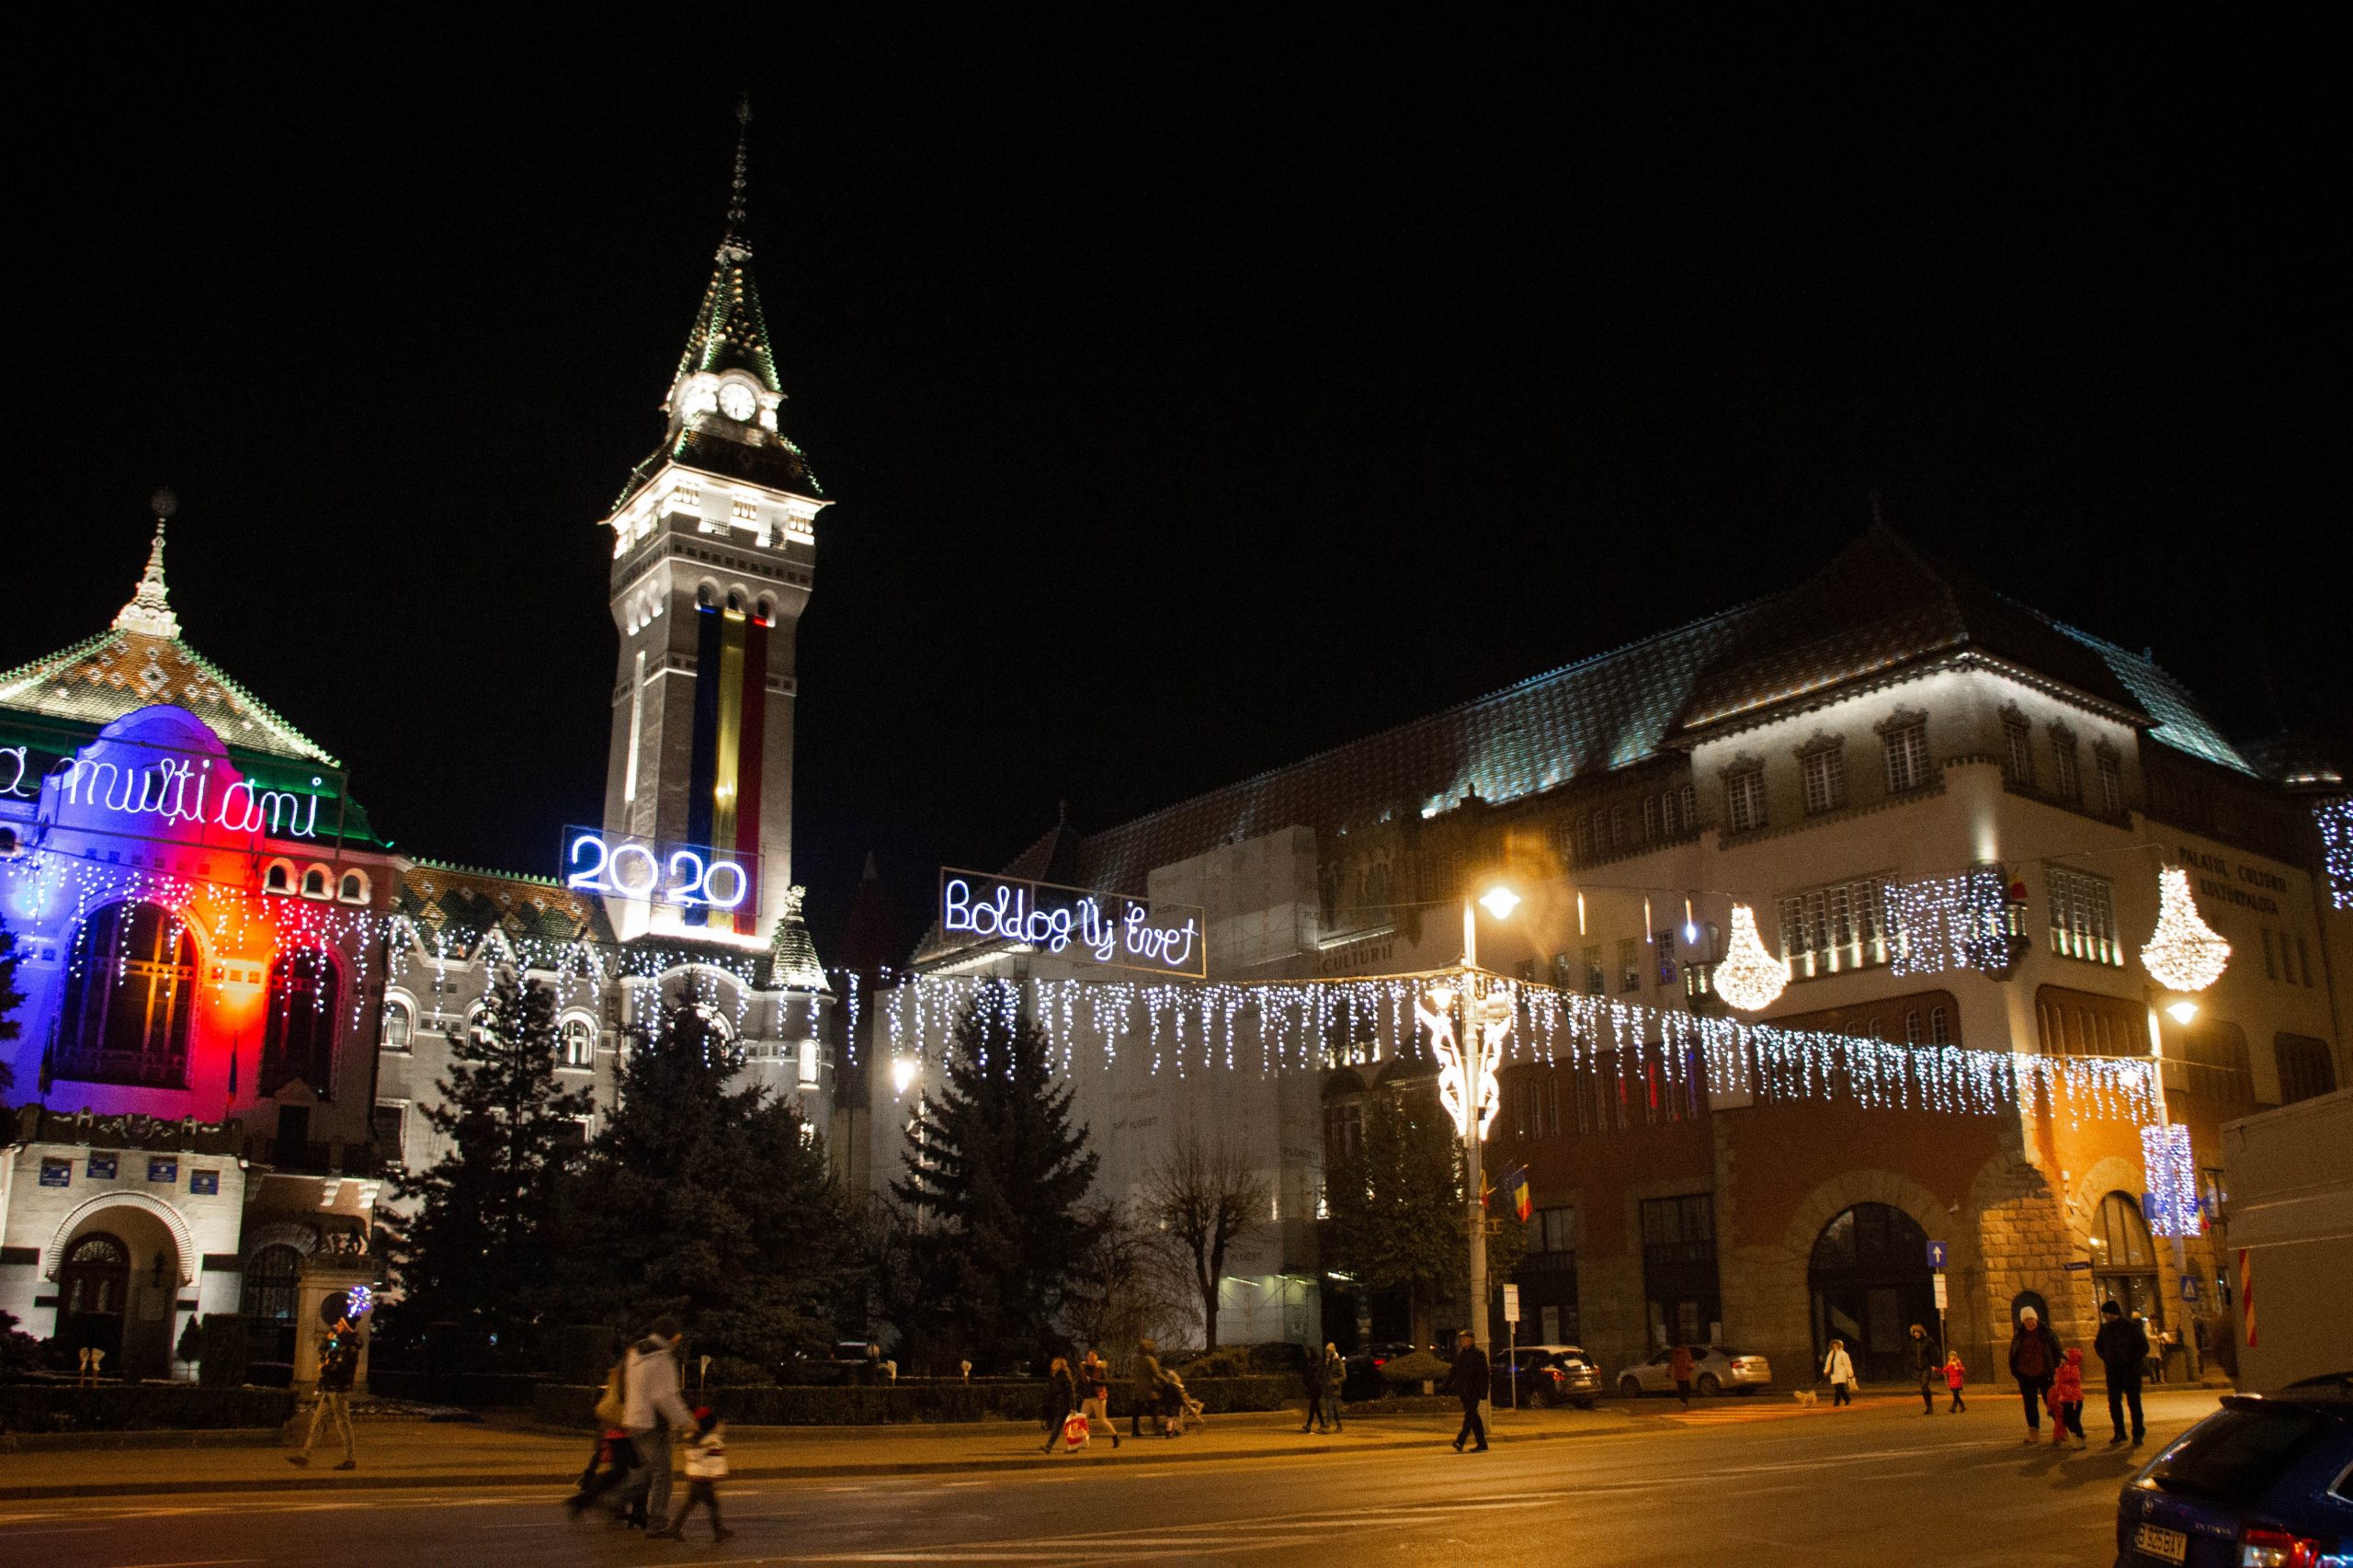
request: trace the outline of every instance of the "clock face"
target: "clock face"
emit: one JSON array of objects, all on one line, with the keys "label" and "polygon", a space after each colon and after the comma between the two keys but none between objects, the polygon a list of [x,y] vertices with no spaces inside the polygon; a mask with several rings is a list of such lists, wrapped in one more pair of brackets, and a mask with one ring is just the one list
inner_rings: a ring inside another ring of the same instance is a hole
[{"label": "clock face", "polygon": [[740,383],[731,382],[722,387],[719,396],[720,408],[728,418],[740,422],[749,421],[756,409],[756,401],[752,392]]}]

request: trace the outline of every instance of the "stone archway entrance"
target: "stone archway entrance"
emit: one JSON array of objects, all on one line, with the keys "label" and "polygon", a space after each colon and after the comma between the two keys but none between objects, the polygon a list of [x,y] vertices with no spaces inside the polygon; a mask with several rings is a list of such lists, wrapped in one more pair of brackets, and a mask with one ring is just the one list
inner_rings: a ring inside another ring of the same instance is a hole
[{"label": "stone archway entrance", "polygon": [[74,1350],[94,1349],[104,1353],[103,1369],[119,1372],[122,1368],[122,1330],[130,1287],[131,1251],[120,1238],[108,1232],[93,1231],[75,1239],[69,1246],[58,1275],[57,1324],[60,1337]]},{"label": "stone archway entrance", "polygon": [[105,1370],[135,1379],[170,1375],[177,1302],[182,1283],[183,1259],[172,1227],[146,1207],[119,1201],[84,1212],[59,1247],[57,1329],[76,1349],[84,1346],[107,1350]]},{"label": "stone archway entrance", "polygon": [[1839,1212],[1823,1228],[1812,1250],[1808,1272],[1816,1368],[1833,1337],[1844,1340],[1859,1377],[1869,1381],[1901,1381],[1909,1375],[1906,1362],[1909,1325],[1918,1322],[1934,1336],[1937,1326],[1932,1275],[1927,1261],[1927,1234],[1911,1216],[1890,1205],[1866,1202]]}]

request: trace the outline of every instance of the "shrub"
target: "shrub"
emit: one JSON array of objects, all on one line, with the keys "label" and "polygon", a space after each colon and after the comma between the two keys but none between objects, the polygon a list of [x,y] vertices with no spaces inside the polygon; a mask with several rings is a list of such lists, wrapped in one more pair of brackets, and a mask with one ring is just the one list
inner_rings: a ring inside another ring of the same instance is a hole
[{"label": "shrub", "polygon": [[234,1388],[245,1383],[249,1355],[249,1340],[244,1321],[234,1314],[214,1313],[203,1316],[199,1365],[200,1384],[207,1388]]},{"label": "shrub", "polygon": [[[884,1423],[965,1423],[995,1419],[1036,1420],[1043,1414],[1044,1384],[1037,1380],[996,1379],[966,1382],[951,1380],[908,1380],[875,1386],[714,1386],[695,1395],[730,1423],[751,1426],[855,1426]],[[1279,1409],[1291,1390],[1287,1380],[1273,1377],[1188,1378],[1187,1390],[1211,1413]],[[539,1389],[534,1410],[541,1422],[569,1427],[588,1426],[600,1388],[550,1384]],[[1124,1417],[1131,1404],[1131,1390],[1114,1384],[1110,1404],[1111,1415]]]},{"label": "shrub", "polygon": [[295,1400],[290,1391],[155,1383],[123,1384],[79,1387],[65,1383],[25,1382],[0,1385],[0,1431],[25,1433],[153,1429],[199,1430],[272,1427],[283,1425],[293,1414]]}]

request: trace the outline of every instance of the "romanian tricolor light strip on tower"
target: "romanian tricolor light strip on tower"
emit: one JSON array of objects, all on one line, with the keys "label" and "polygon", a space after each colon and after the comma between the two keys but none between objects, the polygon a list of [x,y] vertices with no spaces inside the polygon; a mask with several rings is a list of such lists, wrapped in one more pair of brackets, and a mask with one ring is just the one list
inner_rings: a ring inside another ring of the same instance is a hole
[{"label": "romanian tricolor light strip on tower", "polygon": [[[693,843],[733,853],[747,866],[758,861],[769,620],[736,609],[702,606],[698,634],[698,666],[690,764],[688,838]],[[756,898],[730,913],[714,909],[703,917],[711,925],[751,935],[759,929]]]}]

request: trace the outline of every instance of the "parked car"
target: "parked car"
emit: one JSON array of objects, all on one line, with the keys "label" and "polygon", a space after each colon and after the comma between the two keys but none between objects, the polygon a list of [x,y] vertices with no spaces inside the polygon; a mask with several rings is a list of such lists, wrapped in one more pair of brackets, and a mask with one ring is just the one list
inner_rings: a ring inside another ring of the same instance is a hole
[{"label": "parked car", "polygon": [[2353,1551],[2353,1372],[2294,1383],[2269,1396],[2228,1394],[2221,1408],[2166,1446],[2123,1485],[2117,1511],[2117,1568],[2295,1568],[2345,1561]]},{"label": "parked car", "polygon": [[[1745,1395],[1769,1385],[1773,1378],[1768,1358],[1744,1354],[1720,1345],[1694,1347],[1693,1381],[1695,1393],[1710,1397],[1727,1391]],[[1617,1392],[1629,1398],[1648,1393],[1675,1393],[1670,1364],[1672,1348],[1659,1350],[1646,1360],[1622,1369],[1616,1381]]]},{"label": "parked car", "polygon": [[1575,1403],[1579,1408],[1591,1408],[1603,1391],[1599,1370],[1586,1352],[1575,1346],[1522,1346],[1496,1356],[1493,1398],[1499,1403],[1510,1403],[1516,1392],[1520,1405]]},{"label": "parked car", "polygon": [[1391,1392],[1378,1369],[1388,1361],[1413,1353],[1417,1347],[1407,1342],[1377,1342],[1343,1358],[1346,1369],[1343,1398],[1350,1401],[1382,1397]]}]

